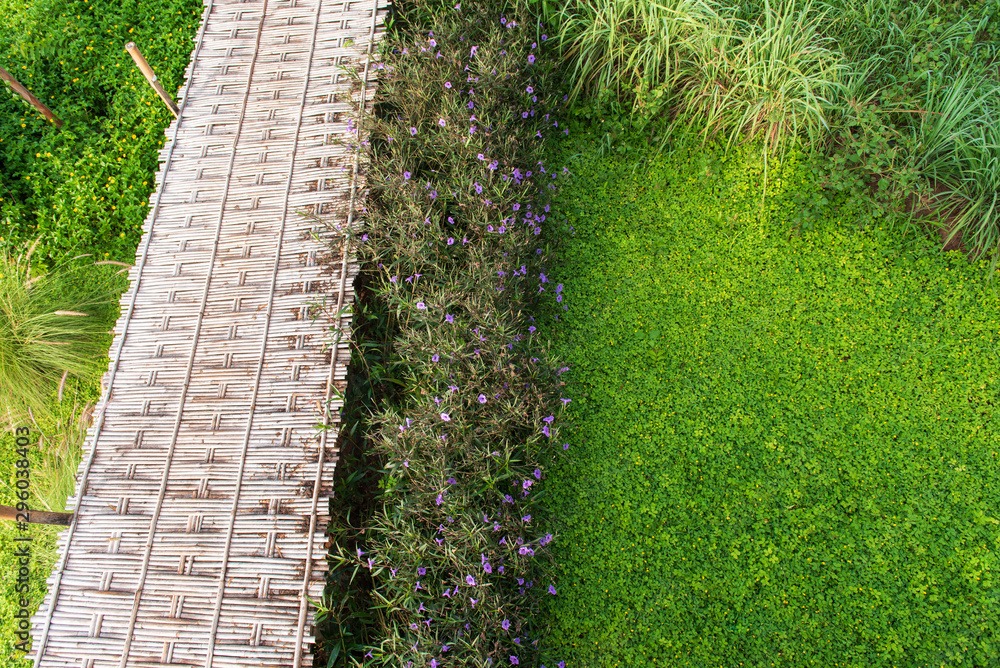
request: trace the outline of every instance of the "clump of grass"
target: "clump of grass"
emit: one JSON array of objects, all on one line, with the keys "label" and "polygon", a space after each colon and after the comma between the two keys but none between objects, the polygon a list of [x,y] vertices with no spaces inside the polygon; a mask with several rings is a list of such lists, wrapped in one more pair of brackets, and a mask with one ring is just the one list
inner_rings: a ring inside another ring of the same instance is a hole
[{"label": "clump of grass", "polygon": [[572,62],[571,81],[575,82],[570,94],[571,100],[575,100],[583,93],[592,95],[600,91],[612,91],[620,96],[638,87],[654,90],[671,82],[683,60],[685,40],[720,20],[711,5],[701,0],[586,0],[578,3],[567,3],[555,17],[559,26],[558,42],[562,57]]},{"label": "clump of grass", "polygon": [[703,119],[705,136],[725,133],[731,146],[740,139],[747,141],[761,140],[765,151],[771,155],[783,154],[799,137],[806,136],[810,144],[818,144],[829,127],[827,117],[836,106],[842,87],[841,79],[848,69],[832,41],[820,35],[820,27],[827,19],[826,12],[814,12],[809,2],[797,8],[793,2],[784,2],[775,9],[767,1],[760,21],[755,24],[735,18],[692,36],[689,41],[693,57],[677,91],[679,108],[688,114],[696,114]]},{"label": "clump of grass", "polygon": [[85,376],[95,371],[97,362],[106,354],[110,291],[100,272],[83,265],[70,263],[44,273],[32,272],[30,250],[24,257],[13,259],[5,256],[0,259],[0,405],[7,419],[38,418],[50,415],[52,393],[62,394],[62,389],[67,379]]},{"label": "clump of grass", "polygon": [[91,419],[93,404],[74,401],[72,407],[59,412],[39,443],[42,453],[41,463],[33,470],[34,485],[33,489],[37,497],[37,507],[52,512],[62,512],[66,510],[66,499],[75,492],[76,472],[82,457],[82,448]]},{"label": "clump of grass", "polygon": [[[987,80],[975,81],[971,74],[964,73],[939,86],[929,86],[923,114],[915,131],[920,140],[915,149],[917,166],[924,174],[945,186],[935,198],[940,207],[956,214],[951,236],[963,233],[967,247],[981,251],[996,248],[1000,242],[1000,121],[1000,109],[996,102],[1000,93],[1000,86]],[[990,272],[991,277],[996,269],[997,258],[995,253]]]}]

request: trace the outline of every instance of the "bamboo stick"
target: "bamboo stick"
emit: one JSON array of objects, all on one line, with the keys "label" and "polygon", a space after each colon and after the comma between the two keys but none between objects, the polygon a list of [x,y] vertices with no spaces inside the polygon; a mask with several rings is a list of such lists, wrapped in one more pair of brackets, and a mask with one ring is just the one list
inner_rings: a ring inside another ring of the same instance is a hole
[{"label": "bamboo stick", "polygon": [[0,505],[0,520],[64,526],[69,526],[72,520],[73,514],[69,513],[38,511],[33,510],[19,511],[13,507]]},{"label": "bamboo stick", "polygon": [[179,111],[178,107],[159,81],[155,73],[147,62],[134,42],[128,42],[125,47],[141,72],[154,90],[167,106],[173,115],[177,118]]},{"label": "bamboo stick", "polygon": [[16,92],[39,111],[51,122],[58,128],[62,128],[63,122],[45,105],[25,87],[21,84],[7,71],[0,66],[0,79],[3,79]]}]

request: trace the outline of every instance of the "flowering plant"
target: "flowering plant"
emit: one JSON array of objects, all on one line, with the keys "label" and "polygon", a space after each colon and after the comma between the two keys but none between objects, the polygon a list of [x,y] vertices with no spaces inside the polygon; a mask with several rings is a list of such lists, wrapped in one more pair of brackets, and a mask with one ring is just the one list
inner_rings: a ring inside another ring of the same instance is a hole
[{"label": "flowering plant", "polygon": [[[374,324],[381,370],[389,369],[366,416],[362,460],[369,468],[368,501],[335,500],[330,559],[334,605],[326,611],[337,628],[328,633],[327,651],[352,665],[424,666],[467,665],[536,665],[542,633],[533,618],[543,597],[559,595],[546,554],[553,535],[546,528],[544,489],[547,467],[562,450],[559,419],[567,400],[560,396],[562,367],[549,356],[530,315],[543,299],[563,301],[544,273],[549,250],[539,242],[558,174],[539,159],[543,139],[560,128],[553,112],[560,99],[549,90],[551,67],[542,56],[534,29],[520,26],[521,9],[457,6],[442,13],[418,1],[409,30],[396,32],[382,43],[378,68],[383,75],[374,113],[351,124],[366,152],[369,193],[364,229],[353,233],[354,250],[364,266],[358,304]],[[374,369],[364,340],[357,344],[355,364]],[[359,474],[342,458],[337,473],[342,481]]]}]

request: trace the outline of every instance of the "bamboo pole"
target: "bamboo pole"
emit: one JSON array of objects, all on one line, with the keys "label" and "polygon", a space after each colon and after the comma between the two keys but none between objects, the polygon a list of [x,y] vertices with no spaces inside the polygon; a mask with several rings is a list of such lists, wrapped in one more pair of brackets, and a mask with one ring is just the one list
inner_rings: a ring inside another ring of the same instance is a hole
[{"label": "bamboo pole", "polygon": [[150,85],[164,102],[175,117],[178,116],[179,110],[177,105],[163,87],[153,70],[143,56],[134,42],[128,42],[125,47],[140,70]]},{"label": "bamboo pole", "polygon": [[19,511],[13,507],[0,505],[0,520],[64,526],[69,526],[72,520],[73,513],[52,512],[30,510],[24,511]]},{"label": "bamboo pole", "polygon": [[58,128],[63,127],[63,121],[56,117],[52,111],[45,105],[25,87],[21,84],[7,71],[0,66],[0,79],[3,79],[16,92],[39,111],[51,122]]}]

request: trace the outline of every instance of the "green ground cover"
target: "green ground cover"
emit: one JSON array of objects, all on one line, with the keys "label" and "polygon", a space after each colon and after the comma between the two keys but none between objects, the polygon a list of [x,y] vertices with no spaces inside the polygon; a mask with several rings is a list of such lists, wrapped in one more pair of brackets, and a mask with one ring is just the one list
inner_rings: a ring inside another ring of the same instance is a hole
[{"label": "green ground cover", "polygon": [[0,91],[0,249],[14,255],[28,242],[41,238],[35,257],[41,261],[58,261],[69,255],[90,253],[131,263],[154,185],[157,158],[171,114],[138,72],[123,45],[135,40],[167,90],[175,95],[189,60],[202,9],[201,0],[0,0],[0,63],[66,122],[59,131],[5,86]]},{"label": "green ground cover", "polygon": [[[562,153],[574,175],[553,206],[563,224],[558,275],[565,297],[549,319],[559,356],[569,361],[570,458],[551,469],[547,490],[560,530],[552,551],[560,570],[560,595],[548,601],[554,655],[568,657],[567,666],[853,666],[994,665],[1000,656],[998,554],[1000,547],[1000,432],[997,428],[999,298],[985,283],[985,265],[973,266],[958,252],[941,254],[928,238],[877,213],[865,195],[828,196],[819,187],[832,167],[791,155],[778,170],[773,163],[762,209],[760,149],[731,152],[681,147],[654,160],[598,158],[597,133],[564,140]],[[795,229],[803,194],[823,193],[828,202],[812,210],[812,230]]]},{"label": "green ground cover", "polygon": [[[117,316],[117,298],[128,282],[113,273],[121,267],[93,266],[95,259],[132,263],[154,183],[158,151],[164,141],[164,129],[172,117],[135,68],[123,45],[135,40],[171,94],[180,86],[203,9],[200,0],[0,0],[0,63],[66,122],[59,131],[5,86],[0,86],[0,252],[0,277],[5,287],[0,315],[0,375],[5,403],[14,396],[9,379],[41,378],[47,403],[30,418],[11,416],[6,405],[0,405],[0,504],[16,505],[17,459],[14,427],[29,427],[31,487],[30,508],[63,510],[66,496],[71,493],[89,411],[100,394],[99,380],[108,360],[93,349],[107,349],[112,337],[101,334],[84,342],[91,366],[68,377],[60,403],[57,388],[61,372],[51,365],[29,369],[39,358],[24,353],[11,331],[36,331],[24,326],[29,311],[10,307],[15,289],[6,289],[27,277],[24,259],[28,246],[38,241],[31,254],[32,278],[60,266],[73,271],[51,295],[50,308],[74,308],[76,296],[100,285],[108,303],[87,309],[100,327],[84,327],[91,333],[109,330]],[[0,525],[0,571],[4,582],[0,599],[0,666],[27,666],[13,636],[19,597],[15,538],[25,536],[15,526]],[[45,583],[55,559],[55,529],[35,526],[26,531],[33,538],[29,596],[32,613],[45,595]],[[10,275],[20,255],[17,279]],[[70,259],[77,254],[90,254],[89,258]],[[60,325],[72,326],[73,317]]]}]

